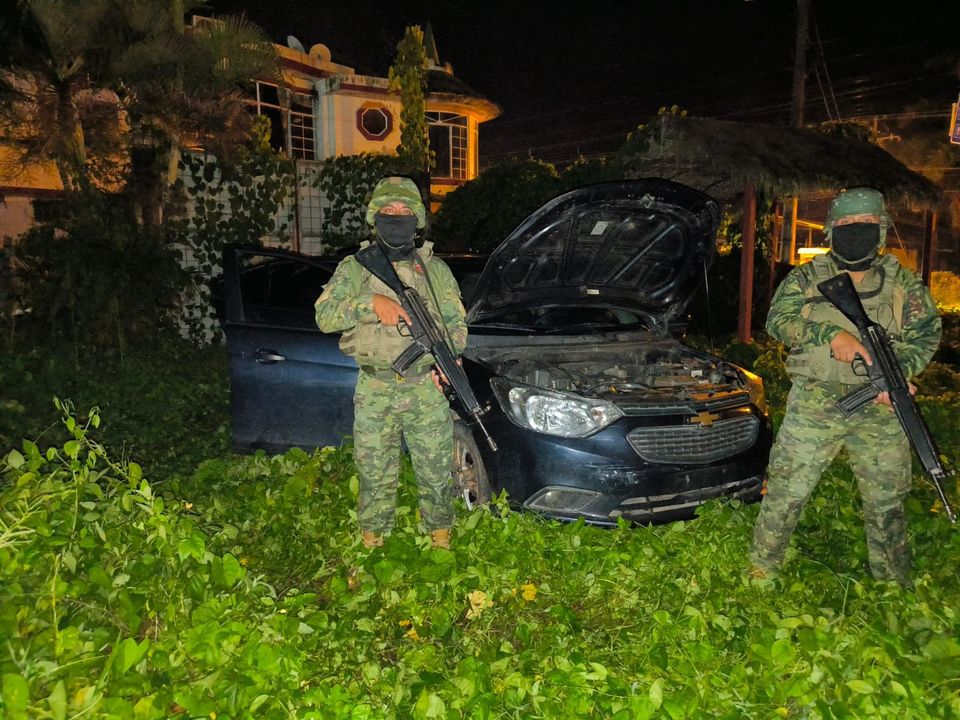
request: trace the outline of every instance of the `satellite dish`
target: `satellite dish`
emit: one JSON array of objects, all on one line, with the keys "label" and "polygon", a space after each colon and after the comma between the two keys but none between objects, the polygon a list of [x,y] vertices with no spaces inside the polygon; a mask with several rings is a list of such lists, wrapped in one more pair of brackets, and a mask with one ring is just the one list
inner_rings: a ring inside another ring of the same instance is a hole
[{"label": "satellite dish", "polygon": [[302,53],[307,53],[301,42],[295,37],[291,35],[288,35],[287,40],[288,47],[289,47]]},{"label": "satellite dish", "polygon": [[312,46],[309,51],[309,55],[322,62],[331,62],[331,52],[326,45],[317,43]]}]

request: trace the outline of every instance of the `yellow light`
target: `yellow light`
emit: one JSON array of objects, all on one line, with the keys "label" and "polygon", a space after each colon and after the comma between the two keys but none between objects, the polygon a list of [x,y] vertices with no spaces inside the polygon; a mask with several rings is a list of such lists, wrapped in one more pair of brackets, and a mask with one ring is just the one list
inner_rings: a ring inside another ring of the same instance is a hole
[{"label": "yellow light", "polygon": [[823,254],[829,251],[829,248],[823,247],[804,247],[797,249],[797,258],[799,263],[803,263],[808,262],[813,259],[814,256]]}]

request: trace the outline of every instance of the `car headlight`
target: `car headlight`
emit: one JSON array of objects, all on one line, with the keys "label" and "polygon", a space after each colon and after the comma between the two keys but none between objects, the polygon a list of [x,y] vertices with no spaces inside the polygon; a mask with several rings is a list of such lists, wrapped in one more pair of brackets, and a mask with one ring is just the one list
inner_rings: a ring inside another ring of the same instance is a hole
[{"label": "car headlight", "polygon": [[491,385],[502,408],[509,418],[518,425],[544,434],[572,438],[587,437],[622,417],[622,412],[615,404],[518,383],[501,378],[492,378]]}]

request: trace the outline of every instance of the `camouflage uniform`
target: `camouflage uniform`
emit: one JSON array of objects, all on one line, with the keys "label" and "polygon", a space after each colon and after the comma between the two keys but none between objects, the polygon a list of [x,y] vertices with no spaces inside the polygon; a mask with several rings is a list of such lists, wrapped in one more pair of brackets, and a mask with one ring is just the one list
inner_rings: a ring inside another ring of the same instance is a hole
[{"label": "camouflage uniform", "polygon": [[[432,356],[423,356],[403,379],[390,369],[391,363],[413,340],[401,335],[397,327],[382,325],[372,309],[372,297],[376,292],[396,300],[396,294],[349,255],[338,266],[316,303],[316,323],[323,332],[343,331],[340,348],[360,365],[355,393],[354,454],[360,489],[358,518],[362,530],[381,535],[393,528],[402,436],[408,447],[418,483],[421,520],[428,531],[449,528],[454,518],[451,487],[452,425],[447,399],[437,390],[430,376]],[[417,290],[439,324],[447,326],[454,352],[460,354],[466,343],[465,314],[456,282],[446,263],[432,255],[430,243],[425,243],[415,259],[393,262],[402,281]],[[389,196],[375,194],[367,222]],[[417,218],[422,221],[422,204]]]},{"label": "camouflage uniform", "polygon": [[[786,414],[772,450],[768,470],[768,487],[755,528],[751,560],[759,570],[770,570],[780,563],[802,510],[826,467],[844,446],[862,497],[870,567],[874,577],[907,582],[911,567],[902,502],[911,488],[911,459],[908,441],[890,406],[872,403],[847,420],[834,403],[864,381],[849,364],[831,358],[830,341],[843,329],[859,337],[854,326],[817,292],[816,284],[842,271],[830,252],[792,270],[774,295],[767,321],[768,333],[791,348],[786,367],[793,383],[787,401]],[[879,255],[856,286],[868,316],[887,330],[906,377],[913,377],[927,365],[938,345],[942,327],[932,297],[916,275],[889,255]]]}]

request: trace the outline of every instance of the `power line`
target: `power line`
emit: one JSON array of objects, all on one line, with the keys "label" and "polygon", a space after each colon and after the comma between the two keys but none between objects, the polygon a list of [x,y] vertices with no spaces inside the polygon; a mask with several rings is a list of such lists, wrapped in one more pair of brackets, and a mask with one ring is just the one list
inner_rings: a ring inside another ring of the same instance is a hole
[{"label": "power line", "polygon": [[[814,19],[814,29],[817,42],[819,58],[824,69],[824,73],[833,103],[834,110],[838,121],[842,119],[839,108],[830,78],[823,49],[818,23]],[[827,112],[829,118],[830,112],[826,97],[824,94],[824,102],[827,107]],[[820,82],[819,71],[817,73],[818,84]],[[821,84],[821,92],[823,95],[823,89]]]}]

